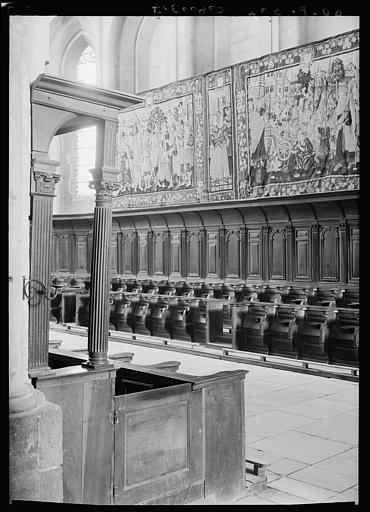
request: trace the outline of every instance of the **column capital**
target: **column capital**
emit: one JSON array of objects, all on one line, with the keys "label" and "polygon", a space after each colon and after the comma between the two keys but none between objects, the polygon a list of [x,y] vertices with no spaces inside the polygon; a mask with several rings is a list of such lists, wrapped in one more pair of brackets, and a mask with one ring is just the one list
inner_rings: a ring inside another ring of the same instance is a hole
[{"label": "column capital", "polygon": [[89,182],[89,187],[96,191],[96,201],[110,202],[112,200],[114,193],[120,188],[121,184],[117,179],[119,175],[119,171],[114,168],[102,167],[99,167],[88,170],[92,174],[93,180]]},{"label": "column capital", "polygon": [[55,188],[56,184],[60,181],[60,175],[56,174],[51,174],[51,173],[39,170],[33,170],[34,185],[33,189],[33,193],[52,196],[55,195]]},{"label": "column capital", "polygon": [[119,183],[116,183],[108,181],[89,181],[89,187],[96,190],[96,201],[110,202],[113,198],[114,192],[118,190],[120,186]]},{"label": "column capital", "polygon": [[55,173],[56,168],[60,165],[60,161],[51,160],[46,155],[34,154],[32,156],[32,170],[34,181],[31,189],[32,193],[47,195],[55,195],[55,185],[60,181],[60,175]]}]

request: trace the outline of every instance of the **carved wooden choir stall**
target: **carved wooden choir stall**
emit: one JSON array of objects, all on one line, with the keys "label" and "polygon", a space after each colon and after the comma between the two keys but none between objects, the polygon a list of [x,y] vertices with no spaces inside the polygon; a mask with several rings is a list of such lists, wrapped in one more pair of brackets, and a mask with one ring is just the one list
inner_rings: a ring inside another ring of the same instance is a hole
[{"label": "carved wooden choir stall", "polygon": [[[182,504],[213,496],[219,499],[231,499],[245,490],[244,376],[246,371],[225,372],[199,377],[174,372],[180,363],[172,362],[153,367],[145,367],[129,363],[130,357],[107,359],[110,312],[110,246],[112,223],[112,193],[117,187],[117,173],[114,167],[113,154],[106,150],[114,144],[117,110],[131,103],[140,102],[140,98],[74,83],[42,74],[32,86],[33,154],[33,173],[35,188],[32,194],[31,269],[30,279],[24,282],[24,292],[30,303],[29,373],[36,388],[42,390],[48,400],[61,405],[63,430],[63,494],[65,503],[112,504]],[[87,290],[75,290],[78,279],[71,279],[61,294],[53,295],[49,287],[51,267],[52,227],[52,203],[55,186],[59,178],[53,171],[59,163],[48,160],[48,148],[53,135],[67,132],[92,122],[97,123],[99,136],[96,167],[92,172],[96,198],[93,223],[90,272]],[[88,358],[59,348],[49,348],[49,315],[63,322],[73,321],[88,326]],[[150,334],[146,321],[148,310],[160,312],[168,307],[142,297],[130,308],[133,314],[129,319],[124,304],[119,304],[113,320],[118,327],[135,325],[135,331]],[[174,335],[182,336],[181,314],[189,307],[185,304],[172,323]],[[164,326],[154,318],[150,326],[153,332]]]},{"label": "carved wooden choir stall", "polygon": [[[213,375],[193,376],[182,373],[176,361],[148,367],[137,365],[129,353],[108,358],[108,332],[119,331],[127,338],[177,340],[189,345],[194,344],[359,368],[359,263],[358,30],[331,38],[329,57],[322,42],[274,54],[154,89],[139,97],[41,75],[32,86],[32,161],[31,272],[24,288],[30,302],[29,331],[29,372],[35,386],[63,409],[64,501],[71,503],[112,504],[182,504],[214,496],[219,500],[231,500],[245,490],[245,442],[244,385],[245,371],[221,372]],[[59,163],[48,156],[51,138],[95,123],[97,128],[97,154],[91,185],[96,191],[94,214],[51,214]],[[49,322],[87,327],[88,343],[87,355],[49,347]],[[331,137],[323,139],[322,119],[326,119]],[[351,124],[339,121],[350,111]]]}]

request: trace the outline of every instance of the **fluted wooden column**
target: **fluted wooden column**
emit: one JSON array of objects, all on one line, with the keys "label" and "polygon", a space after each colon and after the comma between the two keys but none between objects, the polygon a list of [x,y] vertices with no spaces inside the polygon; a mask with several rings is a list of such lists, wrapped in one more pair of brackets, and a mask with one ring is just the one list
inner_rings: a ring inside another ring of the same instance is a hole
[{"label": "fluted wooden column", "polygon": [[96,203],[94,211],[93,240],[91,268],[88,342],[89,361],[82,366],[92,369],[105,368],[113,365],[109,364],[107,358],[108,342],[109,320],[110,260],[110,253],[112,222],[112,202],[113,192],[118,189],[118,184],[108,179],[104,179],[104,171],[101,167],[90,171],[93,175],[94,181],[90,182],[90,187],[96,189]]},{"label": "fluted wooden column", "polygon": [[56,184],[61,177],[53,172],[60,163],[46,159],[38,157],[33,159],[33,180],[31,196],[31,254],[30,277],[29,285],[26,289],[29,295],[29,373],[31,377],[49,370],[48,359],[50,299],[48,299],[51,267],[52,222],[53,200]]}]

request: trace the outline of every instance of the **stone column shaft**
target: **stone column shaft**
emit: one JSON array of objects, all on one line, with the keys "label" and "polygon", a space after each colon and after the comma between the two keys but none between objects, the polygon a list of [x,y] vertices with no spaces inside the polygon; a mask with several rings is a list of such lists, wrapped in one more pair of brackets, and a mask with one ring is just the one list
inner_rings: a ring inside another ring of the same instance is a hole
[{"label": "stone column shaft", "polygon": [[34,183],[34,189],[31,193],[32,200],[31,211],[31,251],[30,282],[27,288],[29,299],[29,372],[31,377],[50,369],[48,363],[49,329],[49,322],[50,300],[48,300],[51,268],[52,223],[53,201],[55,186],[60,179],[59,175],[48,172],[51,166],[55,167],[59,162],[35,160],[33,173]]},{"label": "stone column shaft", "polygon": [[112,366],[107,360],[109,323],[109,301],[110,279],[110,253],[112,222],[112,196],[113,192],[117,187],[116,183],[102,180],[102,170],[99,168],[91,171],[97,179],[89,184],[96,190],[96,205],[94,211],[93,240],[92,255],[90,286],[90,297],[88,343],[89,361],[82,366],[93,369]]}]

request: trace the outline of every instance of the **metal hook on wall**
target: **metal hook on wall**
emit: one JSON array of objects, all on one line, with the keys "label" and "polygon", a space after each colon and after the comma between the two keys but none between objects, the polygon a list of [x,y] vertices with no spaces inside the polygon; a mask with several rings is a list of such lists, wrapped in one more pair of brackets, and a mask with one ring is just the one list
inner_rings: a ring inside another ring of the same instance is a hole
[{"label": "metal hook on wall", "polygon": [[23,278],[23,294],[22,299],[28,298],[30,305],[34,305],[38,304],[40,299],[42,296],[46,298],[46,300],[52,300],[57,294],[57,289],[54,287],[47,288],[42,282],[36,279],[27,279],[26,276],[22,276]]}]

